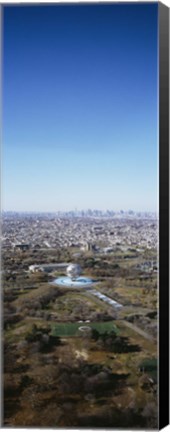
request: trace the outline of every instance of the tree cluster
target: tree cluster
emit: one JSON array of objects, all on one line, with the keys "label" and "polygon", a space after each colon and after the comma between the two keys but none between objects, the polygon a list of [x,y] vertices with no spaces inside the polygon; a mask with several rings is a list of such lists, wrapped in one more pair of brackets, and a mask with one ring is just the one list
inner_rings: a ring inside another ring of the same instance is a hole
[{"label": "tree cluster", "polygon": [[26,334],[25,339],[28,343],[33,343],[38,342],[38,350],[41,352],[48,352],[52,351],[53,348],[59,345],[60,345],[61,342],[59,337],[58,336],[54,336],[50,334],[51,328],[49,327],[37,327],[37,326],[35,323],[32,327],[31,331]]}]

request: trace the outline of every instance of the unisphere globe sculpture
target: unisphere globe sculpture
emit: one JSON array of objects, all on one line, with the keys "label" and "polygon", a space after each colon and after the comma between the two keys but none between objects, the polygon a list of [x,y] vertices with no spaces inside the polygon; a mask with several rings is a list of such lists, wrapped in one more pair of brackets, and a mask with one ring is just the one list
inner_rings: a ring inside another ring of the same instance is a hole
[{"label": "unisphere globe sculpture", "polygon": [[79,264],[75,264],[71,263],[69,264],[67,264],[66,272],[66,276],[61,276],[55,279],[53,283],[61,287],[61,286],[73,288],[88,288],[96,284],[96,281],[88,277],[84,276],[80,276],[80,275],[82,272],[82,270]]},{"label": "unisphere globe sculpture", "polygon": [[80,265],[78,264],[71,264],[67,267],[66,274],[67,272],[67,276],[69,276],[72,280],[76,279],[80,275],[82,271]]}]

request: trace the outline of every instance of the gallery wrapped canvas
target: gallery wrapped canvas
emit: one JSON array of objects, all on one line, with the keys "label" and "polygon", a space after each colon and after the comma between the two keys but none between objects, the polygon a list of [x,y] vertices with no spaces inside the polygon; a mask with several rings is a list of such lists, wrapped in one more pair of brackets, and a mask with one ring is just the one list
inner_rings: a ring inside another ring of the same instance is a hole
[{"label": "gallery wrapped canvas", "polygon": [[1,7],[2,25],[2,144],[3,152],[1,268],[2,306],[2,410],[1,423],[3,428],[102,429],[149,430],[162,428],[169,423],[168,384],[168,357],[169,347],[168,324],[169,301],[168,294],[168,223],[169,99],[169,9],[160,2],[120,3],[73,3],[47,4],[5,4]]}]

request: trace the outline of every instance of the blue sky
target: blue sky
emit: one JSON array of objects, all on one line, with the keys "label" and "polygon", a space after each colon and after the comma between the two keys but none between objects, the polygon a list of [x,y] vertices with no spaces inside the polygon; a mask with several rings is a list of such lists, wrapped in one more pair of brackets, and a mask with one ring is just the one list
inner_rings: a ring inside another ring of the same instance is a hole
[{"label": "blue sky", "polygon": [[127,209],[157,211],[157,188],[158,146],[157,119],[158,115],[157,90],[158,71],[157,66],[157,20],[158,4],[116,4],[108,5],[4,6],[3,42],[3,144],[2,148],[3,164],[2,200],[4,210],[47,211],[94,208],[120,210]]}]

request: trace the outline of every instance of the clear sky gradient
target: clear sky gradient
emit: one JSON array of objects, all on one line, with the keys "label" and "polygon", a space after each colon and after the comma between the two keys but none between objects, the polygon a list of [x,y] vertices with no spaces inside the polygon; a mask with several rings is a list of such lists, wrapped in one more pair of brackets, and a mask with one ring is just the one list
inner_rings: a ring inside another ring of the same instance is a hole
[{"label": "clear sky gradient", "polygon": [[156,211],[158,195],[158,127],[157,123],[158,113],[158,64],[157,45],[158,31],[157,27],[158,11],[157,3],[153,4],[116,4],[108,5],[4,6],[3,30],[3,144],[2,148],[3,164],[2,202],[4,210],[29,211],[50,211],[93,208],[104,209],[122,210]]}]

